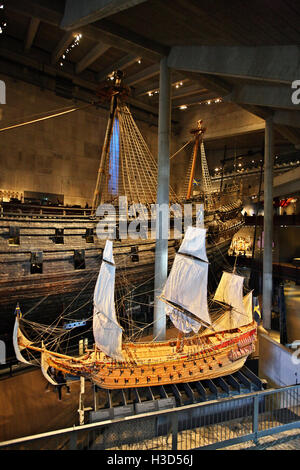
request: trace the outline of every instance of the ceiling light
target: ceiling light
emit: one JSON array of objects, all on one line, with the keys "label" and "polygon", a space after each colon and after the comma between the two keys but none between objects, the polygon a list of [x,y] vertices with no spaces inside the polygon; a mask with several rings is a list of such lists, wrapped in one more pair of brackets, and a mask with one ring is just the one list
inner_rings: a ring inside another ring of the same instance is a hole
[{"label": "ceiling light", "polygon": [[187,105],[182,105],[178,108],[182,110],[183,110],[187,109]]}]

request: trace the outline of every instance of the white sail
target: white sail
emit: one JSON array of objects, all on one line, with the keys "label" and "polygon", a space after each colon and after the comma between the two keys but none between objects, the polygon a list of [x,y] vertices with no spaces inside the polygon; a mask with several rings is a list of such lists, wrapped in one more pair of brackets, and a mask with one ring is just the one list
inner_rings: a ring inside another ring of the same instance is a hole
[{"label": "white sail", "polygon": [[[173,318],[181,308],[191,313],[207,324],[211,324],[207,302],[207,286],[208,266],[205,245],[205,238],[206,230],[202,228],[197,228],[189,227],[186,233],[178,254],[176,254],[174,262],[166,283],[162,292],[161,299],[174,305],[174,307],[178,306],[179,310],[175,309],[171,310]],[[182,320],[181,314],[177,324],[186,324]],[[188,322],[188,316],[183,317]],[[190,329],[194,330],[191,324]]]},{"label": "white sail", "polygon": [[25,337],[22,333],[19,326],[19,319],[17,315],[16,316],[15,323],[13,333],[13,344],[17,360],[21,362],[27,364],[32,364],[24,358],[21,353],[21,350],[26,348],[20,346],[19,342],[21,342],[26,346],[30,346],[32,343],[28,340]]},{"label": "white sail", "polygon": [[195,257],[200,260],[208,262],[206,251],[205,238],[206,240],[206,229],[199,227],[193,227],[189,226],[186,231],[183,241],[178,252],[184,254],[190,255]]},{"label": "white sail", "polygon": [[122,361],[124,360],[122,353],[122,329],[118,323],[115,310],[114,294],[115,284],[115,268],[111,241],[107,239],[103,255],[103,259],[94,292],[94,303],[93,326],[94,339],[97,347],[110,357],[117,360]]},{"label": "white sail", "polygon": [[253,319],[253,291],[251,291],[246,295],[244,296],[243,300],[245,315],[240,317],[241,322],[243,322],[238,326],[243,326],[252,323]]},{"label": "white sail", "polygon": [[237,328],[250,324],[253,320],[252,305],[252,290],[248,294],[243,297],[243,302],[244,310],[243,315],[234,310],[228,310],[223,313],[212,325],[212,329],[208,329],[203,332],[203,334],[210,334],[216,332],[231,330]]},{"label": "white sail", "polygon": [[234,310],[241,315],[245,314],[244,310],[243,297],[243,287],[244,277],[231,273],[223,272],[220,282],[214,296],[214,300],[224,303],[230,306],[232,310]]},{"label": "white sail", "polygon": [[198,322],[189,317],[175,308],[167,304],[166,309],[166,313],[170,318],[175,327],[184,333],[189,333],[193,331],[194,333],[198,333],[199,330],[201,326],[202,325]]}]

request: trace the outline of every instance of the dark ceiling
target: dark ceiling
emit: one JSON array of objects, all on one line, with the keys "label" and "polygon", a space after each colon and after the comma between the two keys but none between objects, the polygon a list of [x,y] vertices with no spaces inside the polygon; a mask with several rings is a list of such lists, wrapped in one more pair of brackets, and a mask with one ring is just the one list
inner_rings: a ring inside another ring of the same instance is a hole
[{"label": "dark ceiling", "polygon": [[[31,72],[25,76],[33,82],[43,81],[43,86],[47,86],[55,91],[56,83],[60,78],[66,80],[66,95],[85,101],[90,100],[102,80],[117,67],[123,69],[126,79],[132,90],[131,104],[145,112],[157,115],[158,105],[159,71],[159,59],[168,53],[172,45],[244,46],[279,45],[300,44],[300,19],[299,2],[292,0],[253,0],[249,3],[242,0],[218,0],[203,2],[196,0],[149,0],[73,31],[67,31],[60,26],[65,11],[65,0],[10,0],[4,1],[7,27],[0,41],[0,66],[2,71],[12,76],[19,76],[25,68]],[[197,103],[207,99],[219,97],[221,93],[236,85],[236,80],[226,80],[211,76],[175,71],[172,74],[173,92],[172,105],[175,119],[180,117],[176,112],[180,105]],[[61,58],[67,48],[72,43],[74,33],[81,33],[82,37],[78,46],[73,48],[61,66]]]}]

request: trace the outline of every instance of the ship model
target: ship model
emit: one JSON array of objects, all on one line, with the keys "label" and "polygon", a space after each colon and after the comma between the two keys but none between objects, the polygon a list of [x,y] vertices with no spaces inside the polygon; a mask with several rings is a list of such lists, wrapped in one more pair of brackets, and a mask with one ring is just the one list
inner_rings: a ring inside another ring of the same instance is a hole
[{"label": "ship model", "polygon": [[[252,290],[244,296],[243,289],[244,278],[232,272],[224,272],[212,299],[208,300],[207,285],[209,264],[206,252],[206,229],[199,227],[188,227],[182,243],[175,257],[172,268],[159,299],[165,303],[165,310],[178,333],[173,339],[162,341],[135,342],[131,340],[123,340],[124,332],[117,317],[114,296],[116,267],[114,261],[112,241],[106,240],[102,263],[94,291],[93,332],[95,344],[80,357],[73,357],[52,351],[42,339],[41,345],[37,345],[26,337],[20,329],[21,315],[16,316],[14,332],[14,343],[16,355],[20,361],[27,362],[23,354],[41,353],[41,365],[44,376],[51,382],[55,383],[48,373],[49,367],[73,376],[82,376],[104,389],[114,389],[151,386],[194,381],[218,377],[233,373],[243,366],[248,356],[254,351],[257,332],[256,323],[253,319]],[[217,315],[215,308],[209,309],[209,303],[219,305]],[[56,341],[52,341],[52,346],[56,345]]]},{"label": "ship model", "polygon": [[[123,85],[120,75],[116,74],[115,81],[102,88],[100,95],[110,100],[110,112],[99,167],[92,208],[78,208],[37,206],[25,204],[0,203],[0,304],[3,320],[1,333],[11,334],[12,327],[11,314],[19,300],[23,312],[31,311],[34,319],[43,323],[46,316],[52,321],[79,292],[81,305],[85,305],[91,299],[106,240],[99,239],[96,232],[100,218],[97,214],[97,206],[101,203],[111,203],[116,209],[116,239],[114,243],[114,254],[117,268],[116,289],[123,289],[125,280],[129,288],[136,283],[136,278],[141,282],[151,281],[155,255],[155,238],[141,239],[119,238],[118,196],[125,196],[132,207],[141,203],[147,208],[156,203],[157,164],[137,126],[126,103],[127,90]],[[242,203],[238,188],[226,188],[220,192],[213,189],[207,165],[204,144],[204,129],[199,121],[196,129],[192,130],[193,140],[193,152],[183,188],[185,192],[178,196],[170,187],[170,202],[182,205],[187,202],[199,202],[204,204],[205,225],[207,229],[207,249],[208,259],[220,267],[224,261],[232,237],[244,223],[241,213]],[[195,167],[200,155],[203,185],[202,192],[195,197],[192,193]],[[170,269],[180,242],[173,236],[171,216],[171,229],[168,245],[168,257]],[[77,318],[82,318],[85,310],[77,308]],[[192,215],[195,222],[196,216],[195,210]]]}]

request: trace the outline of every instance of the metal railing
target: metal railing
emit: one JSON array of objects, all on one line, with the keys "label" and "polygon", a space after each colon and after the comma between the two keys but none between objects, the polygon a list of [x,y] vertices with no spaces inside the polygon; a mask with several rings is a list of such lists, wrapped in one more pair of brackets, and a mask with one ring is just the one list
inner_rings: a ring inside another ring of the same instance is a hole
[{"label": "metal railing", "polygon": [[254,441],[257,445],[262,437],[300,427],[300,384],[283,388],[251,393],[245,395],[189,405],[183,407],[131,416],[54,431],[4,442],[0,443],[0,449],[50,449],[73,450],[77,449],[136,450],[171,450],[216,449],[248,441]]}]

